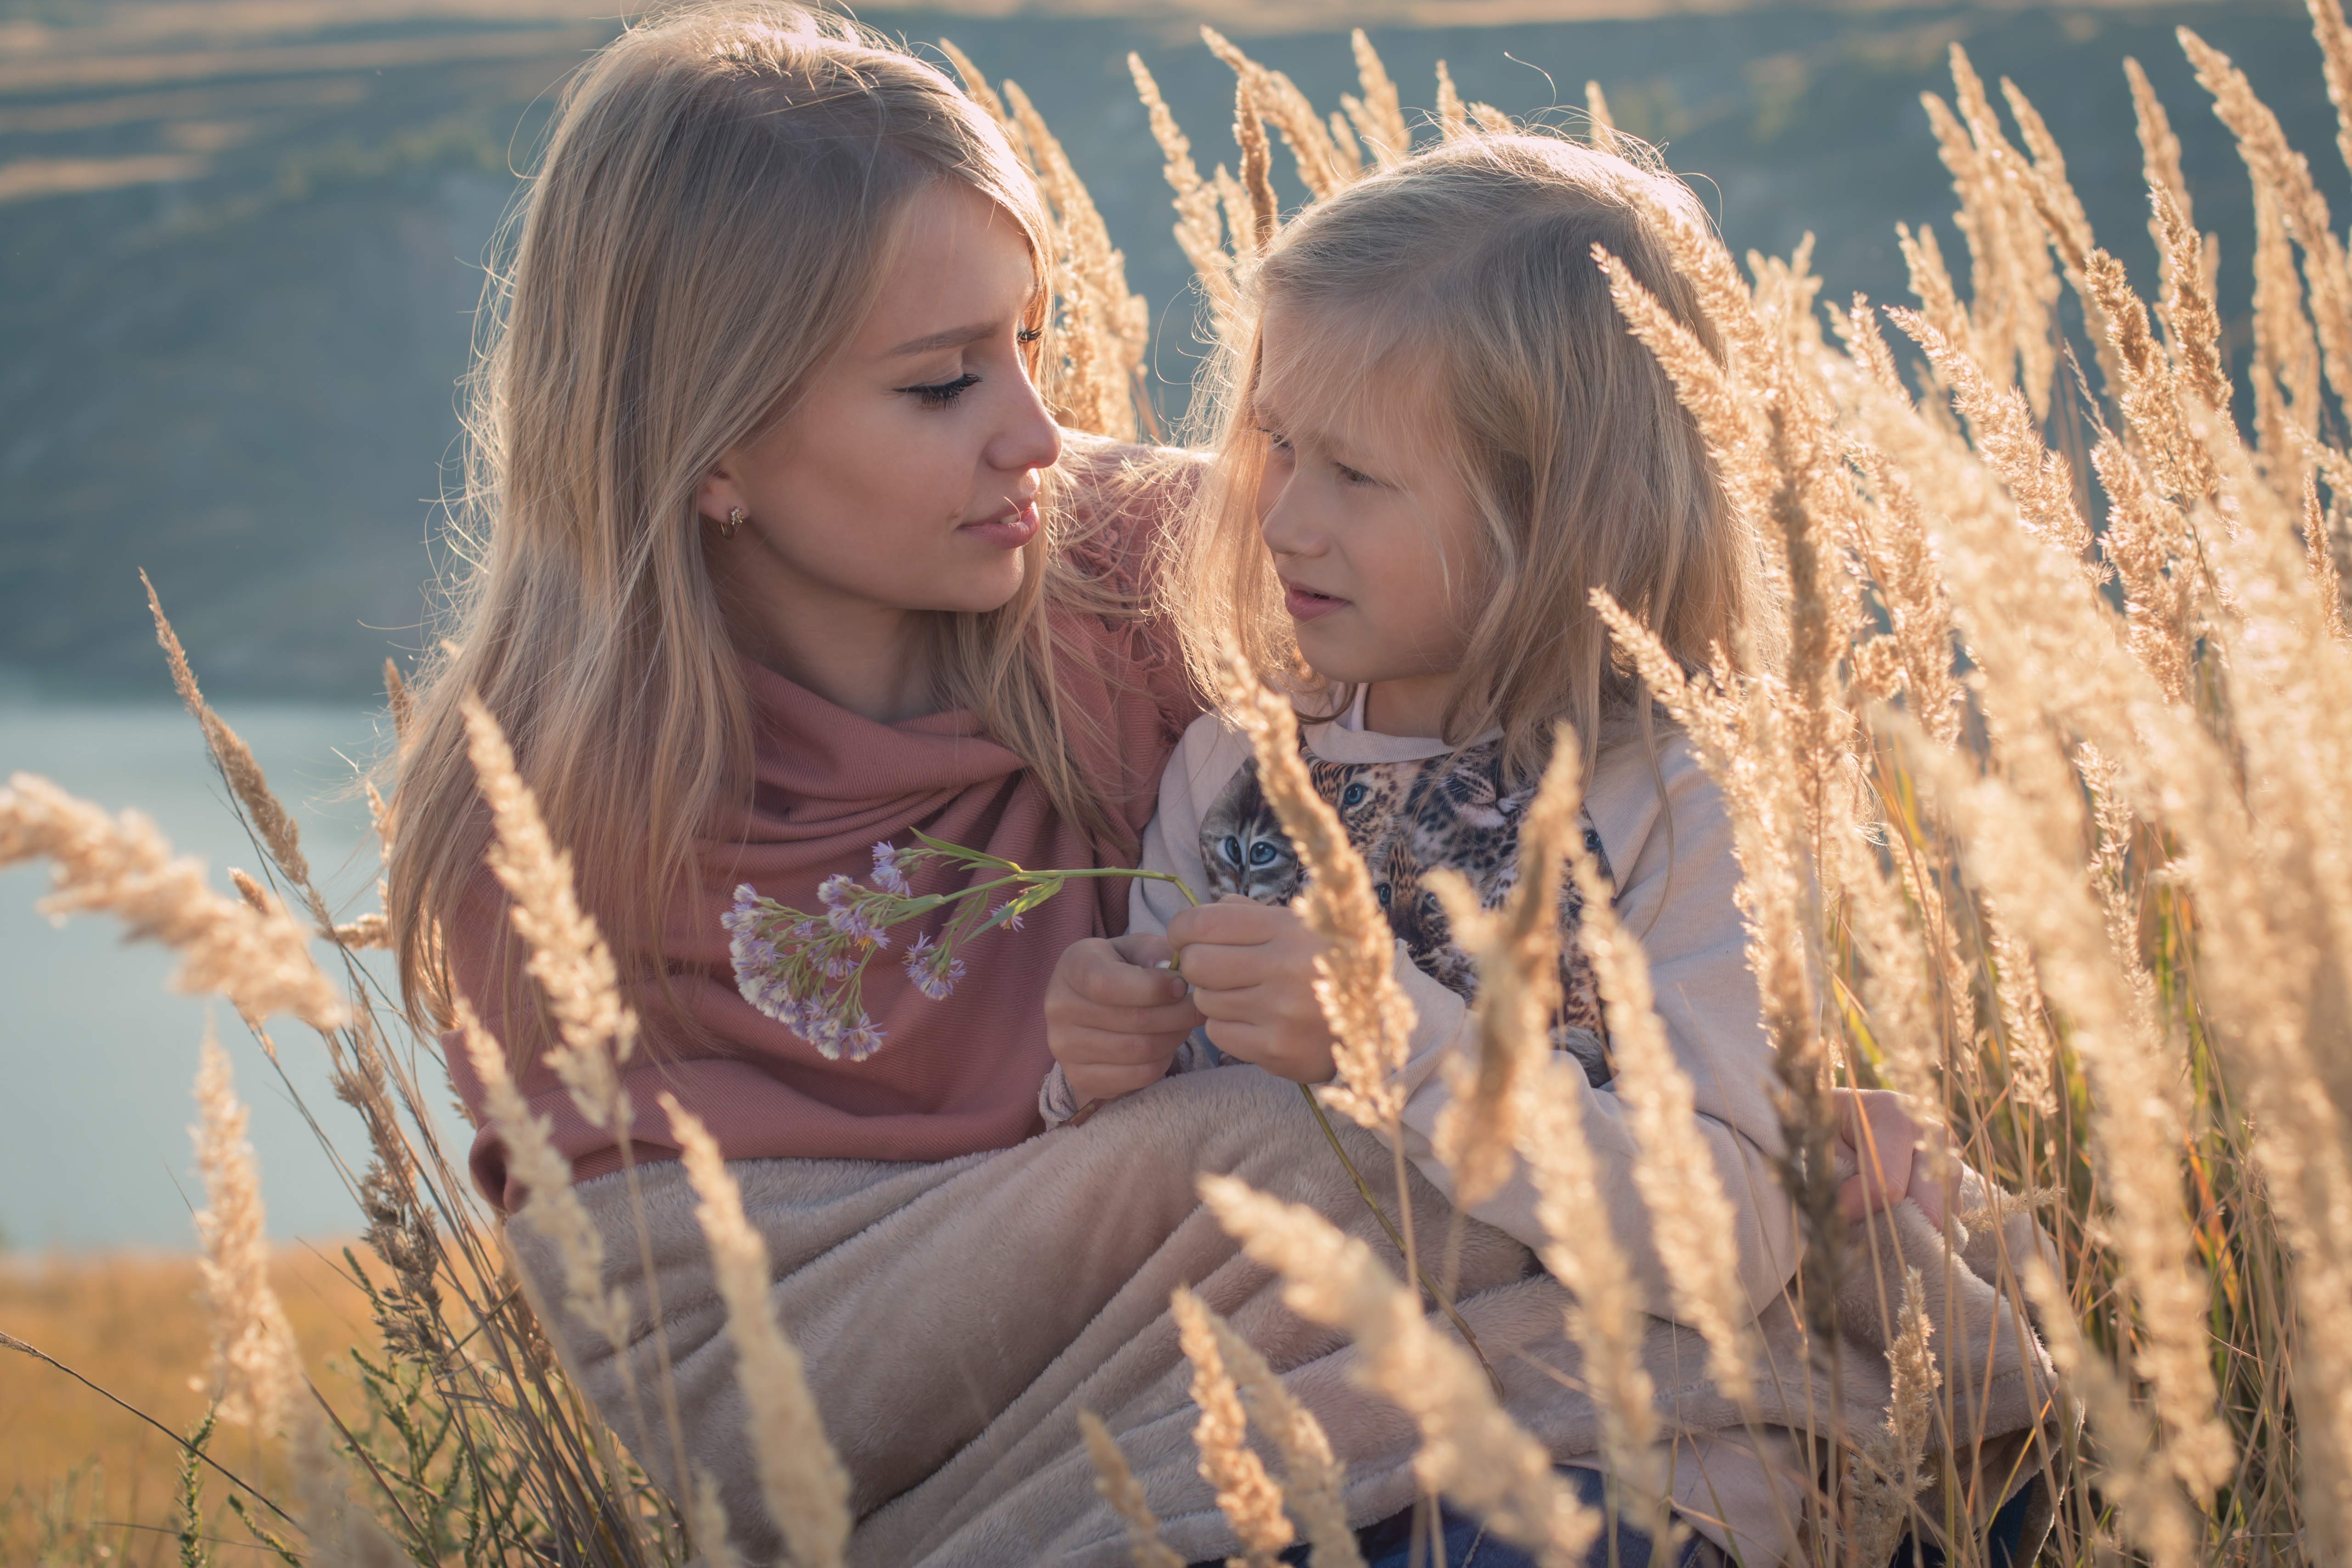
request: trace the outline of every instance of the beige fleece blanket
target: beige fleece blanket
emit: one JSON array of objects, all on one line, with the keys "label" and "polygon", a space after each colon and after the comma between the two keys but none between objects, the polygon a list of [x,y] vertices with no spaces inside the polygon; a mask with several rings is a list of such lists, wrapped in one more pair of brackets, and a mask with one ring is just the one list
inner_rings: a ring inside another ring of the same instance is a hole
[{"label": "beige fleece blanket", "polygon": [[[1293,1086],[1246,1066],[1176,1077],[1013,1148],[934,1164],[757,1159],[730,1165],[773,1258],[773,1309],[803,1355],[825,1426],[853,1481],[851,1560],[861,1566],[1038,1564],[1110,1568],[1129,1559],[1120,1522],[1097,1496],[1076,1419],[1086,1409],[1106,1419],[1143,1485],[1170,1545],[1192,1562],[1237,1548],[1196,1468],[1187,1365],[1168,1310],[1171,1291],[1189,1284],[1255,1345],[1322,1422],[1346,1468],[1350,1520],[1361,1526],[1412,1505],[1414,1429],[1399,1409],[1349,1377],[1356,1355],[1343,1335],[1297,1318],[1280,1303],[1280,1280],[1246,1258],[1194,1196],[1195,1173],[1219,1171],[1318,1210],[1397,1262]],[[651,1310],[628,1177],[615,1173],[579,1187],[606,1240],[607,1280],[635,1303],[633,1401],[614,1351],[562,1309],[562,1274],[550,1242],[519,1221],[510,1238],[578,1382],[652,1474],[682,1497],[675,1455],[715,1479],[747,1561],[774,1562],[782,1547],[759,1500],[731,1351],[682,1167],[666,1163],[635,1173],[660,1308]],[[1847,1431],[1877,1429],[1890,1394],[1885,1342],[1907,1265],[1922,1274],[1943,1378],[1947,1441],[1958,1446],[2029,1432],[2049,1415],[2049,1364],[1999,1279],[2038,1244],[2029,1218],[1950,1247],[1907,1203],[1848,1248],[1856,1264],[1838,1300],[1842,1337],[1818,1367],[1785,1300],[1754,1324],[1761,1419],[1769,1426],[1826,1430],[1833,1387]],[[1595,1454],[1601,1424],[1563,1329],[1567,1295],[1518,1241],[1472,1220],[1459,1225],[1457,1304],[1507,1385],[1508,1409],[1564,1463]],[[1654,1321],[1643,1350],[1668,1428],[1705,1433],[1739,1425],[1740,1414],[1704,1378],[1705,1349],[1694,1332]],[[1442,1248],[1454,1211],[1415,1173],[1415,1221],[1424,1247]],[[1340,1134],[1377,1192],[1391,1192],[1385,1146],[1345,1124]],[[683,1430],[665,1433],[652,1390],[666,1358]]]}]

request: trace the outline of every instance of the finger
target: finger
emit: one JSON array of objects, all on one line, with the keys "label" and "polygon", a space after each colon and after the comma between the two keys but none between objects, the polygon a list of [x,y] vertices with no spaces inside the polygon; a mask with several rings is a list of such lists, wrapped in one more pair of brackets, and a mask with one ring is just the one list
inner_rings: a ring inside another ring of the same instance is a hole
[{"label": "finger", "polygon": [[1224,1055],[1244,1062],[1259,1063],[1276,1055],[1278,1041],[1274,1032],[1259,1023],[1234,1020],[1212,1020],[1207,1026],[1209,1040]]},{"label": "finger", "polygon": [[1200,942],[1231,944],[1251,944],[1269,940],[1283,923],[1279,917],[1286,912],[1244,899],[1234,898],[1181,910],[1170,920],[1166,937],[1181,952]]},{"label": "finger", "polygon": [[1115,1007],[1074,1001],[1055,1009],[1050,1020],[1056,1030],[1092,1030],[1134,1036],[1181,1036],[1202,1023],[1203,1016],[1190,995],[1177,1002],[1151,1007]]},{"label": "finger", "polygon": [[1071,989],[1085,1001],[1102,1006],[1141,1008],[1168,1005],[1181,1001],[1186,993],[1187,981],[1180,975],[1113,958],[1099,963],[1089,961],[1076,966],[1071,977]]},{"label": "finger", "polygon": [[1183,977],[1198,990],[1229,991],[1265,984],[1280,967],[1268,949],[1256,946],[1237,946],[1220,943],[1193,943],[1183,950]]},{"label": "finger", "polygon": [[1163,1071],[1191,1031],[1143,1034],[1081,1027],[1057,1031],[1055,1042],[1057,1056],[1067,1072],[1075,1068],[1121,1068],[1152,1065]]},{"label": "finger", "polygon": [[1174,954],[1174,946],[1164,933],[1152,931],[1133,931],[1109,941],[1108,944],[1126,963],[1147,969],[1157,969],[1171,961]]}]

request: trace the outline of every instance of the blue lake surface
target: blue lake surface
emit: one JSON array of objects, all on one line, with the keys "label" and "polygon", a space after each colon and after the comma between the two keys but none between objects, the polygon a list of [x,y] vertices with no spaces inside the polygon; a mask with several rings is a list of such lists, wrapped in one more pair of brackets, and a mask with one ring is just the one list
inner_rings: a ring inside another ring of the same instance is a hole
[{"label": "blue lake surface", "polygon": [[[0,1235],[9,1249],[194,1246],[191,1209],[203,1200],[193,1173],[191,1089],[208,1009],[235,1065],[238,1092],[248,1105],[272,1235],[286,1238],[347,1237],[361,1228],[357,1207],[289,1090],[289,1081],[355,1169],[363,1164],[365,1145],[355,1115],[332,1098],[319,1037],[289,1016],[270,1023],[287,1074],[281,1079],[230,1007],[169,989],[176,958],[152,942],[124,943],[114,918],[78,913],[58,926],[33,908],[49,886],[46,862],[0,871]],[[257,870],[262,858],[239,828],[194,722],[178,706],[0,704],[0,774],[31,772],[111,811],[133,806],[152,817],[177,852],[203,858],[214,887],[228,894],[227,867]],[[380,866],[364,802],[352,788],[358,764],[375,756],[382,714],[353,707],[225,704],[221,711],[251,746],[275,790],[300,819],[305,852],[339,919],[375,908]],[[447,1109],[442,1133],[462,1153],[467,1131]],[[427,1091],[445,1102],[436,1066],[425,1061]],[[388,984],[390,965],[377,953],[374,970]]]}]

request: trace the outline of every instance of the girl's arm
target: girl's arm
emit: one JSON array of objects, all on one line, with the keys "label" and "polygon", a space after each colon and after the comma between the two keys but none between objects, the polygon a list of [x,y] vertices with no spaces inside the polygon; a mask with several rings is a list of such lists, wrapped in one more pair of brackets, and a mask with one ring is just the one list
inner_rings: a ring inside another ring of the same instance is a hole
[{"label": "girl's arm", "polygon": [[[1618,919],[1642,942],[1669,1047],[1693,1083],[1696,1128],[1736,1218],[1731,1254],[1752,1310],[1762,1311],[1794,1271],[1797,1251],[1794,1209],[1771,1172],[1771,1154],[1780,1145],[1770,1090],[1771,1061],[1755,979],[1746,962],[1747,933],[1733,896],[1739,878],[1725,803],[1679,736],[1669,736],[1661,750],[1654,779],[1638,742],[1605,751],[1587,791],[1587,808],[1616,879]],[[1653,1315],[1673,1315],[1664,1270],[1650,1239],[1648,1211],[1632,1180],[1637,1148],[1622,1100],[1604,1087],[1586,1090],[1584,1123],[1612,1224]],[[1412,1064],[1405,1121],[1406,1152],[1433,1181],[1450,1193],[1452,1181],[1430,1144],[1438,1117],[1450,1098],[1439,1065],[1449,1049],[1475,1049],[1475,1034],[1459,998],[1408,964],[1398,971],[1426,1025],[1433,1009],[1455,1020],[1452,1035]],[[1535,1218],[1534,1190],[1522,1165],[1502,1191],[1471,1212],[1535,1247],[1546,1239]]]}]

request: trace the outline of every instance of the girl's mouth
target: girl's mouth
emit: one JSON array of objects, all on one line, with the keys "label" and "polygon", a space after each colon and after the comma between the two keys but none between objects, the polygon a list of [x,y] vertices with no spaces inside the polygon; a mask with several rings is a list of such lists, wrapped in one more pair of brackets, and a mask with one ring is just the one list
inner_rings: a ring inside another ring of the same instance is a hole
[{"label": "girl's mouth", "polygon": [[1350,601],[1314,591],[1286,581],[1284,582],[1286,608],[1296,621],[1310,621],[1349,607]]},{"label": "girl's mouth", "polygon": [[995,517],[981,521],[961,525],[958,531],[984,543],[1004,550],[1017,549],[1028,543],[1037,533],[1040,524],[1034,498],[1011,504]]}]

